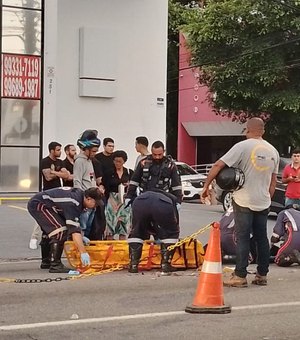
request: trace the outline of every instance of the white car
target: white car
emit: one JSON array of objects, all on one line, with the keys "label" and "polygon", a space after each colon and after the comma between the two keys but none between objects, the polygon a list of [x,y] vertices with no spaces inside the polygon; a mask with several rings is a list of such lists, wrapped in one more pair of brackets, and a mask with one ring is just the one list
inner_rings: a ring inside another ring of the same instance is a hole
[{"label": "white car", "polygon": [[175,163],[177,167],[179,174],[181,178],[183,195],[183,199],[193,199],[200,198],[200,195],[203,188],[206,177],[205,175],[199,173],[186,163],[176,161]]}]

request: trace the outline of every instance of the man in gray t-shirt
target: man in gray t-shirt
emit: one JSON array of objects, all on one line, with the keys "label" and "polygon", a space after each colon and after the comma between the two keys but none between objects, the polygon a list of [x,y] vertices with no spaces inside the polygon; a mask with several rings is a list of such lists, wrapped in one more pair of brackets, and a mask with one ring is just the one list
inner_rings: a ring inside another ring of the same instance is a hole
[{"label": "man in gray t-shirt", "polygon": [[267,218],[272,197],[274,193],[275,189],[279,163],[279,155],[276,149],[270,144],[262,139],[264,132],[264,122],[259,118],[250,118],[247,123],[246,140],[236,144],[223,156],[215,163],[209,173],[200,198],[203,200],[209,195],[209,186],[212,181],[225,166],[239,168],[245,173],[245,183],[241,189],[233,193],[233,205],[235,225],[235,231],[237,239],[237,255],[235,272],[228,282],[224,282],[224,286],[243,287],[247,286],[247,279],[246,281],[251,229],[257,245],[258,259],[258,263],[256,277],[251,283],[261,285],[266,285],[269,262],[269,244],[267,234]]},{"label": "man in gray t-shirt", "polygon": [[[99,138],[97,137],[98,133],[96,130],[85,130],[77,141],[80,151],[79,155],[75,159],[73,172],[74,174],[74,188],[79,188],[83,190],[86,190],[93,187],[97,187],[93,164],[92,161],[96,154],[101,143]],[[81,226],[84,231],[84,235],[91,240],[102,240],[106,223],[104,212],[104,204],[100,204],[97,208],[91,209],[86,209],[81,215],[80,222]]]}]

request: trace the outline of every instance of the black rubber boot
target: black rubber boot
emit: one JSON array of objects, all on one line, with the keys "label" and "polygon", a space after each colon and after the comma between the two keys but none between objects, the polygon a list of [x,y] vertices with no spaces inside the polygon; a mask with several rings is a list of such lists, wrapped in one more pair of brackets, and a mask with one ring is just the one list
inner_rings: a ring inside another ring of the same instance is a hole
[{"label": "black rubber boot", "polygon": [[42,238],[40,245],[41,245],[41,249],[42,261],[40,267],[42,269],[48,269],[50,268],[51,256],[51,249],[48,238]]},{"label": "black rubber boot", "polygon": [[165,274],[169,274],[173,271],[175,270],[171,265],[171,263],[173,256],[175,252],[175,249],[174,249],[170,251],[166,248],[174,244],[167,244],[161,243],[161,258],[162,256],[161,264],[161,268],[163,273]]},{"label": "black rubber boot", "polygon": [[297,250],[295,249],[292,251],[293,257],[294,262],[300,264],[300,252]]},{"label": "black rubber boot", "polygon": [[130,261],[128,271],[131,273],[138,273],[138,267],[142,253],[143,244],[139,243],[129,243],[129,259]]},{"label": "black rubber boot", "polygon": [[59,242],[54,242],[56,243],[51,243],[51,250],[52,258],[51,260],[49,272],[52,273],[68,273],[70,269],[64,266],[62,262],[61,263],[61,258],[63,250],[63,243]]},{"label": "black rubber boot", "polygon": [[291,256],[282,254],[277,258],[276,262],[278,266],[285,267],[291,266],[294,262],[295,264],[295,260],[291,254]]}]

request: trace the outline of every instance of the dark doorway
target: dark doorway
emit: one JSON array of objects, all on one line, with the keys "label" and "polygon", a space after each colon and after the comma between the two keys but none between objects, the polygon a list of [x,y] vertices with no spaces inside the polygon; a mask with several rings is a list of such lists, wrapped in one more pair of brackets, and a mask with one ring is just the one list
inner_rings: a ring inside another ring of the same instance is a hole
[{"label": "dark doorway", "polygon": [[229,150],[236,143],[245,139],[245,136],[207,136],[203,137],[197,137],[197,164],[204,164],[213,163],[217,160]]}]

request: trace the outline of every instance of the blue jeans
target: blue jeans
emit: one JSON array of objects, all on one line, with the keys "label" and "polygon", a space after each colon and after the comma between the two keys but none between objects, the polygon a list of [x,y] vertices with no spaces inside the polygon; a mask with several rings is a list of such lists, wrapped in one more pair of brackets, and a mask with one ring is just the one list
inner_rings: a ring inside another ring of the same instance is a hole
[{"label": "blue jeans", "polygon": [[257,273],[262,276],[268,275],[269,267],[269,256],[270,258],[269,243],[267,233],[267,221],[269,209],[267,209],[260,211],[253,211],[248,208],[239,206],[233,201],[233,206],[236,237],[237,242],[236,247],[236,263],[235,274],[240,277],[245,278],[247,274],[248,259],[250,247],[250,237],[251,231],[257,247]]},{"label": "blue jeans", "polygon": [[84,236],[89,237],[91,230],[94,217],[95,213],[95,209],[87,209],[83,211],[80,216],[80,226],[81,228],[84,232]]},{"label": "blue jeans", "polygon": [[300,199],[294,199],[286,197],[285,200],[285,207],[287,207],[289,205],[296,204],[300,205]]}]

